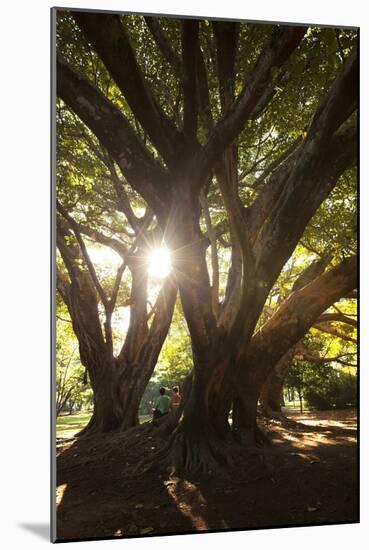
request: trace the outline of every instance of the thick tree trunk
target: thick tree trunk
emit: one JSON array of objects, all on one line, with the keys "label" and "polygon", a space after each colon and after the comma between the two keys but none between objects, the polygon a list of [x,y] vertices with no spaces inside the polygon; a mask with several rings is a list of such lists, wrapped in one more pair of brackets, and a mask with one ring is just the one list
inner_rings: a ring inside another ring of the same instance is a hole
[{"label": "thick tree trunk", "polygon": [[[119,369],[114,360],[103,365],[95,365],[95,371],[99,372],[98,376],[91,380],[94,394],[94,411],[89,423],[78,435],[82,436],[115,431],[122,431],[138,425],[138,411],[140,402],[142,395],[142,391],[134,372],[135,369],[125,369],[125,371],[132,370],[129,377],[127,372],[124,377],[119,373]],[[88,367],[90,372],[92,367],[90,364]]]},{"label": "thick tree trunk", "polygon": [[219,463],[225,462],[226,458],[222,444],[227,435],[227,417],[228,411],[222,410],[221,390],[220,385],[225,372],[224,355],[224,345],[222,350],[220,335],[214,314],[211,290],[205,255],[208,244],[200,230],[199,221],[199,210],[196,193],[192,193],[191,186],[179,182],[175,201],[166,232],[167,241],[172,250],[172,261],[184,312],[191,336],[193,359],[194,363],[191,390],[184,408],[183,418],[173,433],[170,446],[169,460],[176,470],[184,470],[194,472],[206,472],[213,471]]},{"label": "thick tree trunk", "polygon": [[[94,364],[87,364],[94,395],[94,412],[89,424],[79,435],[86,435],[97,432],[118,431],[123,431],[138,425],[139,421],[138,415],[141,399],[154,369],[160,352],[168,331],[172,316],[176,298],[177,288],[173,280],[169,277],[165,282],[157,300],[157,312],[144,341],[134,355],[128,358],[127,353],[122,353],[121,357],[108,360],[102,356],[100,362],[94,361]],[[133,351],[129,341],[129,351]]]},{"label": "thick tree trunk", "polygon": [[278,375],[277,369],[273,369],[272,373],[268,377],[262,389],[260,396],[260,405],[263,416],[270,418],[282,419],[284,416],[281,406],[284,379]]},{"label": "thick tree trunk", "polygon": [[[234,401],[233,406],[233,431],[242,443],[258,441],[261,435],[256,423],[257,403],[264,384],[272,373],[274,365],[281,361],[279,368],[283,379],[283,359],[288,364],[293,355],[294,347],[319,316],[333,303],[347,293],[348,289],[356,284],[356,258],[351,258],[320,276],[300,290],[295,292],[283,303],[275,314],[253,337],[250,343],[238,356],[237,360],[230,360],[228,372],[223,379],[227,381],[233,378]],[[280,400],[280,392],[276,400]]]},{"label": "thick tree trunk", "polygon": [[[224,408],[215,410],[214,406],[209,406],[209,381],[194,378],[191,393],[185,407],[183,419],[179,424],[172,436],[169,459],[176,471],[211,474],[218,470],[220,466],[230,465],[231,455],[227,453],[226,434],[231,435],[227,418],[229,413]],[[225,427],[227,422],[228,431]]]},{"label": "thick tree trunk", "polygon": [[248,390],[243,393],[242,397],[239,396],[234,399],[232,411],[232,431],[238,441],[243,444],[252,445],[257,442],[257,427],[256,420],[258,393],[254,387],[249,387]]},{"label": "thick tree trunk", "polygon": [[286,353],[273,369],[268,376],[262,387],[259,399],[260,401],[261,412],[264,416],[281,420],[285,420],[285,416],[282,410],[283,392],[284,382],[294,354],[295,348],[294,347]]},{"label": "thick tree trunk", "polygon": [[237,378],[237,387],[235,384],[235,390],[232,408],[232,432],[235,439],[240,444],[251,448],[257,445],[262,445],[269,442],[257,423],[257,409],[258,401],[261,390],[263,379],[255,365],[251,363],[243,365],[243,376]]}]

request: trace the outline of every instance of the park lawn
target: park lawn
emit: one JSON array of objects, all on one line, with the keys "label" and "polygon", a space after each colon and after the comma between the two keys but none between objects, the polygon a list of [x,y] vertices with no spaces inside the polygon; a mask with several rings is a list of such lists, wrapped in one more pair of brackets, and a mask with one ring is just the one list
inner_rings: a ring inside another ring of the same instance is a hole
[{"label": "park lawn", "polygon": [[[91,416],[92,412],[83,412],[70,415],[69,414],[60,416],[57,418],[56,427],[56,434],[58,438],[69,438],[73,437],[86,426]],[[284,408],[288,410],[289,413],[299,413],[299,408],[296,403],[290,402]],[[151,421],[151,415],[139,415],[140,424]],[[307,408],[308,410],[307,403],[303,403],[305,411]]]},{"label": "park lawn", "polygon": [[[86,426],[93,412],[83,412],[70,415],[63,415],[58,417],[56,423],[56,433],[57,437],[66,438],[73,437]],[[142,423],[152,420],[150,415],[140,415],[139,419],[141,424]]]},{"label": "park lawn", "polygon": [[90,418],[92,413],[78,413],[77,414],[58,416],[56,423],[56,433],[57,437],[61,437],[65,438],[72,437],[86,426]]}]

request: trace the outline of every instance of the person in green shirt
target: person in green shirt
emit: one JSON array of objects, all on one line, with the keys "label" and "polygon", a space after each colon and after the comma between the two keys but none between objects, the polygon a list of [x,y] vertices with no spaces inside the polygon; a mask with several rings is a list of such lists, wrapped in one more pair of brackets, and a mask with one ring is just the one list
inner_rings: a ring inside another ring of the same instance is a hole
[{"label": "person in green shirt", "polygon": [[164,387],[161,387],[159,391],[160,395],[156,398],[155,403],[155,407],[153,411],[153,419],[158,418],[164,416],[169,413],[170,403],[170,398],[167,394],[166,396],[166,391]]}]

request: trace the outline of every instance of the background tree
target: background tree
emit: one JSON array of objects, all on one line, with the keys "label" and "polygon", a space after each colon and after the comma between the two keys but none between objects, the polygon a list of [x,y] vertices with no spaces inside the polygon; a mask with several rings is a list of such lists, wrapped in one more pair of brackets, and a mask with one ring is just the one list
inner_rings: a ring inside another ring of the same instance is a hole
[{"label": "background tree", "polygon": [[[290,293],[299,289],[310,282],[325,270],[329,264],[335,264],[341,259],[356,252],[356,188],[355,175],[352,170],[348,170],[341,179],[340,185],[335,187],[329,197],[321,206],[306,228],[303,238],[283,270],[270,295],[268,306],[264,314],[269,318],[280,304]],[[302,359],[313,361],[317,364],[327,364],[336,357],[338,361],[353,363],[356,359],[356,299],[342,297],[338,304],[334,304],[321,316],[317,320],[310,331],[310,337],[304,339],[285,354],[270,373],[262,388],[260,398],[263,414],[276,418],[284,418],[281,407],[284,382],[293,360]]]},{"label": "background tree", "polygon": [[79,407],[90,398],[91,389],[86,379],[85,370],[80,361],[78,355],[77,343],[72,329],[71,322],[66,307],[59,302],[57,309],[58,313],[57,320],[57,335],[58,333],[56,352],[56,413],[57,417],[62,411],[68,410],[70,414],[75,406]]}]

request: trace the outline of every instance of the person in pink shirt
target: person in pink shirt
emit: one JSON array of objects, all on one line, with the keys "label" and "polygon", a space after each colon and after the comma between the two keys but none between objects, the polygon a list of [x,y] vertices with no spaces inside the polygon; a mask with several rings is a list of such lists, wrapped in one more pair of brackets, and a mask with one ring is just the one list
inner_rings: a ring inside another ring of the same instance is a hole
[{"label": "person in pink shirt", "polygon": [[171,411],[175,413],[178,409],[179,406],[181,402],[181,396],[179,393],[179,389],[178,387],[174,387],[172,390],[172,394],[170,404]]}]

